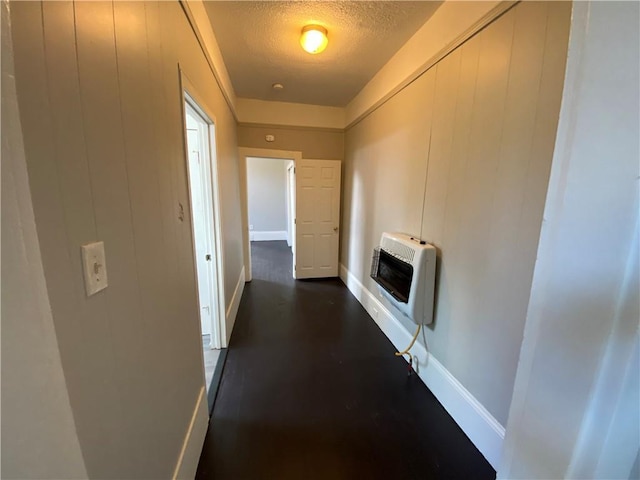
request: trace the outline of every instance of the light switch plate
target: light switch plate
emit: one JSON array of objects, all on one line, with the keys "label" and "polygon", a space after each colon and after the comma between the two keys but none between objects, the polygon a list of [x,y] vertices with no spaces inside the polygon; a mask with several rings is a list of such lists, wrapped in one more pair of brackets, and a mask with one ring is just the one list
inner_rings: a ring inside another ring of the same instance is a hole
[{"label": "light switch plate", "polygon": [[104,246],[104,242],[96,242],[88,244],[82,246],[82,254],[84,277],[87,296],[91,296],[107,287],[108,285],[105,253]]}]

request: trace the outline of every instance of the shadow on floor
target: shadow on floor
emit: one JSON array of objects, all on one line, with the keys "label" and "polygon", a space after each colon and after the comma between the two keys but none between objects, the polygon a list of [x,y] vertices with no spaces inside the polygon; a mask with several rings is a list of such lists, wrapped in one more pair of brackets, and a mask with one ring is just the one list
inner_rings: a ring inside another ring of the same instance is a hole
[{"label": "shadow on floor", "polygon": [[245,288],[197,474],[197,479],[439,479],[444,478],[495,479],[495,472],[417,376],[407,377],[406,363],[395,355],[393,346],[339,279],[296,281],[291,278],[291,254],[285,242],[254,242],[252,246],[253,280]]}]

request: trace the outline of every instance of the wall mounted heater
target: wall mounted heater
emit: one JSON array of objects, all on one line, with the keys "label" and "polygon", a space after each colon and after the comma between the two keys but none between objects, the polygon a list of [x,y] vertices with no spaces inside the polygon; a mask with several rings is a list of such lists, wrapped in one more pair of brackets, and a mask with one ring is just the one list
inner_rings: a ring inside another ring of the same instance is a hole
[{"label": "wall mounted heater", "polygon": [[379,284],[381,293],[402,313],[417,324],[430,324],[433,319],[433,311],[436,257],[436,251],[435,247],[405,234],[384,232],[381,238],[381,245],[374,250],[371,271],[371,277]]}]

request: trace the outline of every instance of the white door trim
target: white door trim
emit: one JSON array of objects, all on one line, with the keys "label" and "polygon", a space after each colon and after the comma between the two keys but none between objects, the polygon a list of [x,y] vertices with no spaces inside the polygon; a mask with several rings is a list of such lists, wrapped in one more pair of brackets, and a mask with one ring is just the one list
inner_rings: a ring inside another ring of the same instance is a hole
[{"label": "white door trim", "polygon": [[[224,258],[222,241],[223,235],[221,220],[221,209],[219,189],[217,157],[217,144],[216,137],[217,133],[215,116],[207,109],[206,104],[181,68],[180,75],[181,104],[183,119],[185,118],[185,102],[189,104],[208,124],[209,140],[208,164],[210,169],[211,181],[211,196],[213,211],[213,225],[214,237],[212,242],[216,264],[215,273],[215,282],[216,318],[215,325],[212,325],[212,348],[223,348],[227,346],[226,317],[226,311],[224,287]],[[188,168],[188,155],[186,137],[186,129],[183,128],[184,134],[185,168]],[[198,344],[201,345],[201,337]],[[198,304],[198,312],[200,307]]]},{"label": "white door trim", "polygon": [[[251,252],[249,231],[248,208],[247,169],[247,157],[254,157],[292,160],[295,166],[302,158],[302,152],[298,151],[288,151],[282,150],[239,147],[238,151],[240,162],[239,174],[241,207],[242,215],[243,248],[245,275],[245,279],[248,283],[252,279],[251,266]],[[295,265],[295,248],[293,248],[294,256],[293,261]],[[295,239],[295,230],[292,237]],[[294,209],[295,207],[295,198],[294,200]]]},{"label": "white door trim", "polygon": [[296,203],[295,196],[295,163],[292,162],[288,167],[286,177],[287,187],[287,236],[289,245],[292,249],[293,254],[295,257],[295,207]]}]

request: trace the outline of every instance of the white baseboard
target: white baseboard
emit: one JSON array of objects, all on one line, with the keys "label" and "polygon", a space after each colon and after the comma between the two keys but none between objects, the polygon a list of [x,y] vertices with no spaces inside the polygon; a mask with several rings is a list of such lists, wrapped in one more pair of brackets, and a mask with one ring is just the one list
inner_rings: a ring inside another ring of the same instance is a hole
[{"label": "white baseboard", "polygon": [[192,416],[174,472],[173,476],[173,480],[193,480],[195,477],[207,430],[209,421],[207,401],[204,387],[201,387],[200,391]]},{"label": "white baseboard", "polygon": [[243,266],[241,270],[230,304],[226,311],[225,334],[225,338],[222,339],[223,343],[223,348],[227,347],[235,322],[245,284],[245,270]]},{"label": "white baseboard", "polygon": [[250,231],[250,241],[266,241],[283,240],[287,240],[287,231]]},{"label": "white baseboard", "polygon": [[[412,354],[418,357],[417,373],[421,379],[496,471],[500,463],[505,432],[504,428],[470,392],[420,343],[416,342],[412,349]],[[404,350],[412,338],[412,334],[406,330],[393,314],[344,266],[340,263],[340,277],[348,288],[395,347]]]}]

